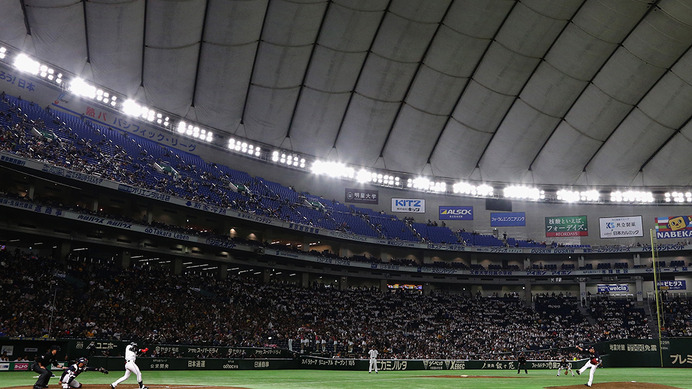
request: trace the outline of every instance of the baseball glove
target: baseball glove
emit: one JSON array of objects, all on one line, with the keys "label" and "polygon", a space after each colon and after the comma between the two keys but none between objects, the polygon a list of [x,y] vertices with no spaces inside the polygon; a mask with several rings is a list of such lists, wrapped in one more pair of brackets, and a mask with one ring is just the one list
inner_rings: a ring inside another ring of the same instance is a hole
[{"label": "baseball glove", "polygon": [[100,367],[96,370],[104,374],[109,374],[109,371],[106,369],[102,367]]}]

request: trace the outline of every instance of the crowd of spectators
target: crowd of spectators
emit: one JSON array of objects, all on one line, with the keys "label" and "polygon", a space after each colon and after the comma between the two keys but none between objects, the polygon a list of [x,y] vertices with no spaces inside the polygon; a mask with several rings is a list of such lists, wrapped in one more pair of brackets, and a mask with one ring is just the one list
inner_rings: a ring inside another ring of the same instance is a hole
[{"label": "crowd of spectators", "polygon": [[638,307],[632,299],[621,299],[609,298],[601,295],[594,299],[591,299],[589,307],[592,315],[596,319],[596,323],[603,329],[603,340],[621,339],[628,338],[649,339],[653,339],[648,317],[642,307]]},{"label": "crowd of spectators", "polygon": [[[379,212],[373,220],[371,210],[351,207],[304,193],[295,193],[295,190],[204,161],[199,157],[157,144],[146,139],[139,139],[64,113],[59,114],[48,107],[44,109],[30,102],[3,94],[0,97],[0,149],[24,157],[34,159],[87,174],[211,205],[348,233],[364,234],[387,239],[470,245],[484,245],[471,238],[482,236],[477,234],[467,236],[461,231],[455,232],[441,224],[445,232],[424,237],[412,227],[412,219],[400,220],[395,216]],[[364,228],[354,230],[354,224],[363,224]],[[427,226],[437,226],[437,222],[429,221]]]},{"label": "crowd of spectators", "polygon": [[[692,337],[692,299],[681,294],[664,292],[660,301],[660,305],[663,319],[662,326],[662,332],[663,336],[678,337]],[[652,311],[655,312],[655,304],[652,304]]]},{"label": "crowd of spectators", "polygon": [[134,267],[123,269],[71,259],[63,263],[16,252],[1,251],[0,293],[4,296],[0,303],[0,336],[82,338],[135,340],[153,344],[190,344],[244,347],[281,347],[300,353],[317,353],[329,356],[360,356],[372,345],[377,345],[385,358],[423,358],[496,359],[514,358],[517,352],[524,351],[532,358],[543,359],[563,348],[572,349],[577,344],[629,337],[649,337],[637,327],[629,325],[627,332],[617,331],[631,320],[646,322],[646,318],[629,316],[619,321],[612,319],[612,313],[618,311],[605,300],[594,309],[595,325],[580,314],[576,298],[565,296],[541,296],[536,298],[535,309],[517,296],[480,296],[410,292],[385,292],[371,288],[341,290],[317,284],[305,289],[283,282],[263,283],[256,279],[232,276],[224,280],[193,274],[174,275],[166,270]]}]

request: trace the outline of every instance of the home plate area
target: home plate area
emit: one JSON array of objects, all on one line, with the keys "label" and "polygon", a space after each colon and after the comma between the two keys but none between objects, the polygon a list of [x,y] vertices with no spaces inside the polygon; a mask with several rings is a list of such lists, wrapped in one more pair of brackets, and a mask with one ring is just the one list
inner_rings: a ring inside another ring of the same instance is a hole
[{"label": "home plate area", "polygon": [[[195,385],[175,385],[145,384],[150,389],[246,389],[248,388],[229,386],[217,386]],[[110,389],[110,385],[106,384],[83,384],[81,389]],[[120,384],[116,389],[138,389],[138,384]],[[32,389],[34,386],[16,386],[14,387],[10,387],[5,389]]]}]

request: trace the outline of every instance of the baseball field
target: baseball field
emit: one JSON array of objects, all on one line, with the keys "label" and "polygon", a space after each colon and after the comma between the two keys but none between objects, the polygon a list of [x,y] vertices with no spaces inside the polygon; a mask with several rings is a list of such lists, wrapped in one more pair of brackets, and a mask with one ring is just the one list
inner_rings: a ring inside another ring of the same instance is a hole
[{"label": "baseball field", "polygon": [[[536,370],[518,375],[515,371],[464,370],[460,371],[387,371],[376,374],[363,371],[288,370],[240,371],[143,371],[144,382],[151,389],[172,389],[237,388],[272,389],[293,388],[297,389],[350,388],[386,389],[395,388],[429,388],[433,389],[456,388],[491,389],[583,388],[589,376],[556,376],[555,370]],[[675,388],[692,389],[692,369],[654,368],[605,368],[597,370],[593,387],[604,389]],[[21,388],[30,389],[35,381],[34,372],[1,372],[0,377],[0,388]],[[109,389],[108,385],[122,375],[122,371],[113,371],[108,375],[92,372],[87,372],[79,376],[79,381],[84,384],[83,389]],[[133,376],[121,385],[117,389],[134,389],[137,385]],[[61,389],[56,379],[52,378],[49,388]]]}]

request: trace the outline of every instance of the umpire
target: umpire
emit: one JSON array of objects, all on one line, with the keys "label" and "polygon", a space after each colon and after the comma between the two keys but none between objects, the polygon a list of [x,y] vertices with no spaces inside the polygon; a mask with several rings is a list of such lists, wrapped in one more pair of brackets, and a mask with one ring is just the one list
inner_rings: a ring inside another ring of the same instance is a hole
[{"label": "umpire", "polygon": [[52,374],[50,370],[51,365],[61,368],[64,366],[58,364],[56,357],[57,352],[60,350],[60,347],[56,345],[52,345],[50,349],[45,355],[39,356],[36,359],[36,361],[33,366],[33,371],[39,374],[39,377],[35,384],[34,383],[33,389],[42,389],[47,387]]}]

